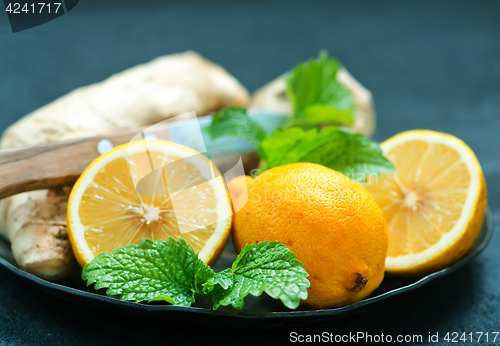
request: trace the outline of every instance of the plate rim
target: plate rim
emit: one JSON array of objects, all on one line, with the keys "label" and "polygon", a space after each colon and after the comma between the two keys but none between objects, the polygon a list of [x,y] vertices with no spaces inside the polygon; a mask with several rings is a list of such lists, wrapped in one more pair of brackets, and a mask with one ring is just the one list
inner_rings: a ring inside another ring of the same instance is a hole
[{"label": "plate rim", "polygon": [[22,270],[5,259],[4,257],[0,256],[0,263],[7,269],[14,274],[37,285],[40,289],[60,292],[74,296],[81,297],[117,306],[121,308],[127,307],[149,313],[172,313],[176,312],[191,313],[195,313],[217,317],[231,317],[244,320],[260,318],[273,319],[308,317],[332,316],[355,311],[367,305],[377,303],[399,294],[411,291],[437,278],[455,271],[462,266],[481,253],[489,243],[492,237],[494,229],[494,224],[492,210],[488,205],[483,224],[486,230],[483,240],[473,252],[468,251],[467,254],[453,265],[427,275],[408,285],[395,288],[376,296],[366,298],[356,303],[342,307],[330,309],[278,311],[272,312],[254,312],[219,310],[197,307],[188,307],[169,305],[156,305],[140,304],[133,302],[120,300],[111,296],[103,295],[85,291],[58,283],[45,280]]}]

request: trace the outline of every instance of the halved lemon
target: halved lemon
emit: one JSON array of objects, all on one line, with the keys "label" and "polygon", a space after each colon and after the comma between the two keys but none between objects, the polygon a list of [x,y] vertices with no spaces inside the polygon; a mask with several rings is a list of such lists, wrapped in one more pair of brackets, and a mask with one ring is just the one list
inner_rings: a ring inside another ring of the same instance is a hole
[{"label": "halved lemon", "polygon": [[486,185],[482,170],[474,153],[464,142],[453,136],[447,134],[423,130],[413,130],[396,135],[381,144],[382,151],[396,167],[396,172],[388,175],[382,175],[379,179],[371,178],[369,183],[365,186],[383,210],[388,225],[389,241],[386,268],[387,272],[411,275],[422,275],[448,266],[463,256],[472,245],[481,228],[485,213],[487,201]]},{"label": "halved lemon", "polygon": [[192,149],[170,142],[159,140],[155,141],[137,141],[117,147],[93,161],[80,177],[74,186],[69,197],[67,216],[69,236],[76,257],[82,268],[99,253],[110,252],[115,248],[138,243],[143,238],[154,240],[171,238],[182,238],[192,246],[202,260],[209,264],[213,264],[222,251],[229,235],[232,219],[231,202],[224,182],[220,174],[207,158]]}]

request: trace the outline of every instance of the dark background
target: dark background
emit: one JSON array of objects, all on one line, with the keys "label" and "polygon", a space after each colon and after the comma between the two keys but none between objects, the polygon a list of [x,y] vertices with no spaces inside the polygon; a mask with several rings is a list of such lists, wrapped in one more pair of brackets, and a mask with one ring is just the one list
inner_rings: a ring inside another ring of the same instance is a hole
[{"label": "dark background", "polygon": [[[381,141],[401,131],[418,128],[430,129],[454,134],[470,145],[480,160],[488,183],[489,201],[496,223],[500,225],[500,1],[420,1],[416,2],[346,1],[202,1],[196,2],[110,1],[82,0],[71,12],[39,27],[12,35],[6,14],[0,14],[0,130],[31,111],[78,87],[100,81],[112,74],[161,55],[191,49],[222,65],[252,91],[324,48],[342,61],[353,76],[373,92],[378,118],[375,140]],[[324,321],[292,328],[286,325],[265,331],[249,328],[234,330],[211,328],[168,320],[154,322],[93,310],[52,297],[21,281],[5,269],[0,267],[0,344],[15,345],[158,345],[206,343],[214,340],[222,344],[286,344],[291,330],[307,334],[326,331],[336,334],[364,331],[374,334],[424,334],[440,332],[440,338],[447,332],[500,332],[500,235],[494,234],[488,248],[472,262],[451,275],[440,279],[402,297],[390,299],[372,310],[335,321]]]}]

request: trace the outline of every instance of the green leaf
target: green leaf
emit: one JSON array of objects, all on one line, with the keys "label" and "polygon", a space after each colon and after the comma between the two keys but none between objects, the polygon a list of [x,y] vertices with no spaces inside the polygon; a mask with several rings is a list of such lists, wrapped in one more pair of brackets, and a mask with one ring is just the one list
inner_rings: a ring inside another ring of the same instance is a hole
[{"label": "green leaf", "polygon": [[319,131],[315,128],[305,131],[300,128],[292,128],[287,130],[277,129],[273,134],[262,141],[259,147],[259,154],[265,161],[268,168],[299,162],[307,162],[320,164],[333,169],[357,181],[365,181],[367,175],[377,175],[381,173],[392,173],[395,169],[392,163],[386,159],[378,145],[362,134],[354,133],[348,129],[332,126]]},{"label": "green leaf", "polygon": [[[245,246],[233,264],[231,270],[233,281],[231,285],[226,288],[220,283],[215,285],[213,293],[214,310],[221,305],[225,306],[230,305],[240,310],[244,304],[244,298],[249,294],[259,296],[264,292],[276,299],[280,299],[284,305],[291,309],[298,307],[300,300],[307,298],[307,288],[310,284],[306,278],[308,274],[302,267],[302,263],[296,259],[296,255],[283,245],[278,242],[264,242]],[[218,282],[228,282],[230,278],[227,271]]]},{"label": "green leaf", "polygon": [[204,283],[215,275],[211,268],[198,258],[191,246],[182,239],[176,241],[171,237],[167,241],[159,240],[154,242],[148,239],[144,239],[137,245],[129,245],[125,247],[118,247],[109,254],[101,253],[85,266],[82,272],[82,278],[87,281],[87,286],[95,282],[95,289],[107,288],[106,293],[112,295],[120,295],[120,299],[138,302],[143,301],[164,300],[176,305],[189,306],[194,302],[194,294],[202,287]]},{"label": "green leaf", "polygon": [[279,298],[288,308],[296,308],[301,299],[307,299],[308,276],[295,254],[279,243],[264,242],[245,247],[237,258],[232,267],[218,273],[213,272],[211,268],[199,259],[193,248],[182,239],[176,240],[170,237],[167,241],[143,239],[138,245],[129,245],[125,247],[118,247],[109,254],[101,253],[85,266],[82,272],[82,278],[90,285],[94,283],[95,289],[107,288],[106,293],[112,295],[120,295],[120,299],[138,302],[143,301],[165,301],[175,305],[189,306],[195,301],[195,292],[214,302],[214,311],[221,305],[231,305],[239,309],[243,307],[245,297],[249,294],[257,296],[264,292],[275,298]]},{"label": "green leaf", "polygon": [[329,58],[326,51],[322,51],[317,59],[311,59],[307,62],[298,64],[286,77],[286,88],[287,94],[293,105],[294,113],[287,127],[297,126],[308,127],[316,126],[322,124],[332,124],[349,125],[353,124],[357,114],[353,97],[349,91],[341,84],[337,80],[337,73],[342,67],[341,63],[337,60],[333,58]]},{"label": "green leaf", "polygon": [[260,143],[267,135],[266,131],[256,122],[249,117],[245,108],[241,107],[239,108],[231,107],[222,110],[212,117],[211,125],[202,130],[210,136],[214,140],[221,137],[236,137],[249,141],[256,149]]},{"label": "green leaf", "polygon": [[[195,292],[205,297],[206,298],[211,299],[206,295],[210,295],[212,289],[205,288],[206,284],[216,275],[217,275],[210,267],[200,260],[199,260],[202,264],[199,265],[195,274]],[[190,244],[188,246],[192,248]]]},{"label": "green leaf", "polygon": [[[205,296],[212,293],[217,286],[218,285],[224,290],[228,289],[233,283],[233,277],[232,270],[229,268],[225,270],[216,274],[205,282],[203,285],[202,291]],[[211,299],[211,297],[208,298]]]},{"label": "green leaf", "polygon": [[231,268],[230,268],[218,273],[212,278],[210,280],[214,285],[218,284],[225,289],[227,289],[232,285],[233,281],[233,274]]}]

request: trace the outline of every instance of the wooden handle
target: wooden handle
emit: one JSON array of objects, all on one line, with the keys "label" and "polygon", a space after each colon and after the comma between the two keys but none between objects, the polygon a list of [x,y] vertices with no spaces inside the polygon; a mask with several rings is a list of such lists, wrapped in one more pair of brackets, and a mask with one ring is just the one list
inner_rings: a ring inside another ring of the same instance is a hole
[{"label": "wooden handle", "polygon": [[89,164],[98,157],[97,144],[102,139],[109,139],[115,146],[129,142],[138,132],[134,131],[117,135],[90,138],[78,140],[45,144],[26,148],[0,150],[0,199],[16,194],[27,191],[70,185],[74,183]]}]

